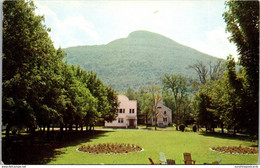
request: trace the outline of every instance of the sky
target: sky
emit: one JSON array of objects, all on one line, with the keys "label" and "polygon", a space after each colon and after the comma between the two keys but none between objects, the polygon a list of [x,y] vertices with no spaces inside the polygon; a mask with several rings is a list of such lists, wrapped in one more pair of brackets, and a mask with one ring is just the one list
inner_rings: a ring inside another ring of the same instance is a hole
[{"label": "sky", "polygon": [[36,10],[36,14],[45,16],[45,25],[51,28],[50,36],[53,41],[56,48],[60,47],[64,48],[73,46],[86,45],[93,45],[106,44],[116,39],[127,37],[131,32],[138,30],[146,30],[163,35],[177,42],[213,56],[225,59],[231,54],[237,59],[236,46],[226,38],[231,35],[225,32],[226,23],[224,21],[222,15],[225,10],[224,1],[220,0],[152,0],[148,1],[138,0],[97,0],[93,1],[89,0],[35,0]]}]

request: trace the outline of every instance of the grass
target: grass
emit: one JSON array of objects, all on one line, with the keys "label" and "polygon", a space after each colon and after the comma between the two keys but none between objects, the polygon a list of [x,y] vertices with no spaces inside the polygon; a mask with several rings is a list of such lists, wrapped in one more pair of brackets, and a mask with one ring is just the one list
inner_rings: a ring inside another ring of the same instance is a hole
[{"label": "grass", "polygon": [[[183,152],[190,152],[193,160],[196,160],[196,164],[210,163],[220,158],[222,159],[221,164],[258,164],[258,155],[248,155],[226,154],[212,151],[208,148],[216,146],[239,146],[240,144],[245,147],[249,147],[254,145],[254,142],[248,140],[217,136],[207,134],[203,134],[195,132],[163,131],[144,130],[142,129],[134,130],[122,129],[120,130],[108,130],[97,138],[89,139],[86,141],[81,141],[80,143],[66,146],[58,149],[58,150],[63,151],[49,160],[48,164],[150,164],[148,158],[151,157],[155,162],[159,162],[159,152],[164,152],[167,158],[176,160],[176,164],[183,164]],[[128,143],[138,145],[145,149],[144,151],[135,153],[123,154],[113,154],[109,155],[105,154],[94,154],[84,153],[76,151],[77,148],[84,144],[84,145],[103,143],[109,143],[107,142],[118,143]]]}]

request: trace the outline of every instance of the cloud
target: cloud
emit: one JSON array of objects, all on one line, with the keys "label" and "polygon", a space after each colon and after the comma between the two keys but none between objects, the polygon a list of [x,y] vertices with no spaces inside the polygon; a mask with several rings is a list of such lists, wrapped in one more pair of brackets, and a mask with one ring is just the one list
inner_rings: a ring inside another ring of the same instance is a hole
[{"label": "cloud", "polygon": [[226,59],[229,54],[232,54],[234,57],[236,61],[237,59],[237,55],[236,46],[228,41],[227,37],[230,35],[225,33],[225,28],[223,27],[219,27],[210,31],[205,32],[206,39],[193,39],[187,42],[187,45],[202,52],[206,53],[210,55],[225,59]]},{"label": "cloud", "polygon": [[71,46],[88,44],[86,43],[89,42],[94,42],[98,40],[99,36],[95,29],[95,25],[87,20],[84,16],[80,14],[72,15],[63,19],[59,18],[55,12],[48,7],[44,5],[38,1],[38,2],[35,3],[37,7],[36,14],[43,15],[45,16],[45,23],[47,27],[51,27],[51,31],[49,34],[54,42],[54,44],[56,48],[60,46],[63,48]]},{"label": "cloud", "polygon": [[66,47],[78,45],[83,45],[104,44],[119,38],[125,37],[134,30],[146,30],[161,34],[170,38],[176,41],[210,55],[226,59],[228,54],[237,55],[235,45],[230,43],[227,39],[228,34],[225,33],[225,24],[222,17],[224,2],[203,0],[205,1],[114,1],[71,1],[35,1],[38,7],[37,12],[41,14],[45,14],[46,20],[46,25],[52,29],[50,35],[56,47]]}]

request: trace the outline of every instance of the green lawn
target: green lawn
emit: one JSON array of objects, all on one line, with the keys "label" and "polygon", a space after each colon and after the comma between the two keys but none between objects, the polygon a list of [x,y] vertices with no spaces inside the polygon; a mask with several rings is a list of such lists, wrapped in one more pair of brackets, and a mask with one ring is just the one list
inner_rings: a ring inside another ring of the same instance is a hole
[{"label": "green lawn", "polygon": [[[176,160],[176,164],[183,164],[183,152],[190,152],[192,155],[192,159],[196,160],[196,164],[202,164],[206,162],[212,162],[220,158],[222,159],[221,164],[258,164],[258,155],[249,155],[227,154],[212,151],[208,148],[216,146],[237,146],[241,144],[248,147],[256,144],[251,141],[242,140],[205,135],[200,133],[172,131],[149,131],[141,129],[133,130],[121,129],[123,130],[109,130],[96,138],[93,138],[85,142],[73,146],[69,146],[59,149],[61,153],[50,160],[49,164],[149,164],[148,157],[151,157],[155,162],[159,162],[159,152],[164,152],[167,158]],[[144,148],[144,151],[126,154],[113,154],[109,155],[105,154],[94,154],[84,153],[76,151],[78,147],[84,144],[93,144],[104,143],[107,142],[119,142],[139,145]]]}]

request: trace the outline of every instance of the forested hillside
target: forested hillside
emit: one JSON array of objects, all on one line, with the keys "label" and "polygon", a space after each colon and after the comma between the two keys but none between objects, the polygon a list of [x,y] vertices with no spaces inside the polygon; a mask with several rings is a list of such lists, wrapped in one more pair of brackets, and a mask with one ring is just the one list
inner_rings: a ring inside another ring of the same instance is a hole
[{"label": "forested hillside", "polygon": [[161,85],[159,77],[164,75],[162,73],[168,73],[173,74],[178,73],[184,76],[193,77],[196,75],[195,71],[187,67],[199,60],[206,64],[210,62],[214,63],[218,59],[209,55],[208,55],[186,46],[180,44],[168,38],[158,34],[146,31],[136,31],[129,34],[128,38],[117,39],[105,45],[85,46],[81,46],[66,48],[67,57],[65,58],[69,64],[79,65],[88,71],[92,70],[97,73],[100,78],[104,81],[104,83],[121,92],[130,87],[136,90],[151,84]]}]

